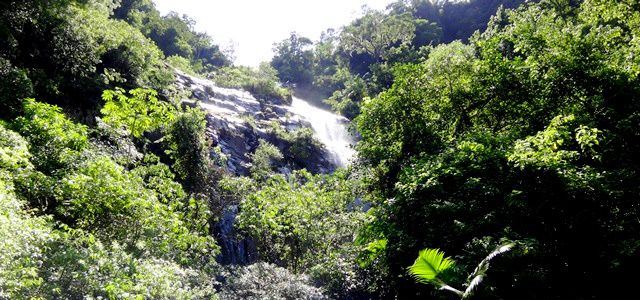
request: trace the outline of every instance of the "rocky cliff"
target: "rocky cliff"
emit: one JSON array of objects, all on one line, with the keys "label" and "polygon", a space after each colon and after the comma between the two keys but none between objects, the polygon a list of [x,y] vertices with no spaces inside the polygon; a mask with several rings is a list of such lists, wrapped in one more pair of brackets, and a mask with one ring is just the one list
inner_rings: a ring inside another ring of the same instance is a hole
[{"label": "rocky cliff", "polygon": [[257,99],[248,92],[236,89],[222,88],[215,85],[210,81],[192,76],[176,70],[177,87],[185,92],[189,97],[187,101],[194,102],[207,111],[208,133],[214,147],[218,147],[223,156],[229,171],[238,175],[247,175],[251,164],[250,154],[258,147],[260,138],[278,147],[285,156],[285,160],[278,165],[282,173],[286,173],[293,169],[305,168],[313,173],[327,173],[333,171],[337,166],[334,156],[322,143],[311,143],[306,146],[305,152],[309,154],[303,159],[296,158],[289,150],[289,142],[277,132],[293,132],[301,128],[307,127],[311,128],[311,124],[293,111],[290,106]]}]

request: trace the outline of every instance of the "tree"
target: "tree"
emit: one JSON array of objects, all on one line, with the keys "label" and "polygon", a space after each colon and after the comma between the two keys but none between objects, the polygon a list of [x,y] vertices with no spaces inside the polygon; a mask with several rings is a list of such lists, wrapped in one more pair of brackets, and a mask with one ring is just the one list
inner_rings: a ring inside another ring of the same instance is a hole
[{"label": "tree", "polygon": [[379,11],[367,11],[365,15],[351,24],[345,27],[341,35],[340,45],[347,53],[360,54],[366,54],[375,60],[379,60],[383,58],[392,47],[397,47],[411,42],[415,35],[415,25],[410,15],[406,14],[400,15],[386,15]]},{"label": "tree", "polygon": [[169,154],[174,161],[173,168],[176,173],[184,185],[186,190],[192,193],[202,193],[206,194],[213,182],[210,182],[213,164],[210,158],[208,150],[208,143],[206,139],[206,126],[205,113],[201,110],[197,108],[193,109],[189,108],[186,112],[180,114],[170,128],[167,137],[167,142],[169,146]]},{"label": "tree", "polygon": [[[491,276],[477,292],[477,297],[523,298],[584,297],[611,297],[623,293],[602,287],[630,282],[628,278],[638,264],[636,240],[628,234],[638,228],[635,204],[640,191],[631,183],[637,180],[637,126],[630,126],[638,117],[640,95],[636,52],[640,16],[634,3],[602,0],[585,1],[578,7],[549,5],[546,1],[503,12],[492,20],[487,31],[474,35],[468,46],[457,42],[435,47],[424,62],[396,67],[393,87],[366,101],[356,122],[363,139],[358,145],[365,178],[371,191],[375,220],[363,230],[368,246],[387,242],[368,268],[376,271],[390,286],[385,290],[400,298],[409,298],[433,292],[407,281],[402,275],[412,256],[427,243],[439,240],[444,251],[465,250],[455,257],[459,267],[469,269],[502,238],[520,242],[528,255],[506,258],[492,264]],[[463,280],[453,274],[452,282]],[[561,285],[553,279],[566,278]],[[604,278],[597,274],[612,274]]]},{"label": "tree", "polygon": [[266,180],[269,176],[273,174],[274,163],[280,161],[284,158],[282,154],[278,148],[271,144],[261,139],[258,148],[256,148],[255,152],[251,154],[252,164],[250,170],[252,177],[256,180],[262,181]]},{"label": "tree", "polygon": [[75,123],[67,118],[59,107],[38,102],[33,99],[26,99],[23,104],[24,115],[16,118],[12,124],[12,127],[29,141],[29,148],[34,156],[32,161],[37,169],[47,174],[52,174],[76,164],[78,159],[89,144],[87,133],[87,127],[83,125]]},{"label": "tree", "polygon": [[249,195],[241,202],[238,217],[239,228],[246,234],[255,240],[261,257],[265,261],[278,264],[295,272],[306,270],[335,255],[340,255],[342,250],[353,240],[353,231],[363,220],[363,214],[356,208],[350,209],[354,192],[347,181],[339,174],[333,177],[318,175],[314,176],[304,170],[295,172],[287,179],[282,175],[275,175],[268,179],[259,190]]},{"label": "tree", "polygon": [[287,82],[295,84],[307,85],[313,82],[313,65],[314,55],[310,47],[312,43],[310,39],[300,36],[293,31],[288,38],[279,43],[274,44],[274,56],[270,64],[278,71],[278,76],[282,82]]}]

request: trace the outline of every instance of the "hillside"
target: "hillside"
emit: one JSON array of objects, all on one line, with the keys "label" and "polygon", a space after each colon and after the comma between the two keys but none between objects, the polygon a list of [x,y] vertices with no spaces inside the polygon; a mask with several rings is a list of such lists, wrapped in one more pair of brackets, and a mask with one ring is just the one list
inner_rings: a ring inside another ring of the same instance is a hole
[{"label": "hillside", "polygon": [[234,65],[231,53],[214,43],[214,38],[194,29],[194,20],[174,13],[161,15],[151,0],[11,0],[0,3],[0,299],[625,299],[640,267],[640,160],[640,4],[634,0],[450,1],[396,1],[382,11],[366,9],[348,25],[326,31],[317,42],[295,33],[274,45],[274,58],[256,68]]}]

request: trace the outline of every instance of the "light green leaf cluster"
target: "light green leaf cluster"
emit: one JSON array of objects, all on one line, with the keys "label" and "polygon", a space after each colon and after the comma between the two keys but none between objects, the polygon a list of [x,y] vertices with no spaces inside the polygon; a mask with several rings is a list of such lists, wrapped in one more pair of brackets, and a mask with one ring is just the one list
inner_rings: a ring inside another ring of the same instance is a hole
[{"label": "light green leaf cluster", "polygon": [[83,7],[79,5],[75,5],[70,8],[70,16],[69,21],[72,34],[88,42],[89,51],[93,53],[95,61],[93,66],[97,65],[106,53],[117,56],[127,68],[105,70],[104,80],[108,83],[123,84],[132,84],[136,86],[151,86],[159,88],[168,84],[172,79],[172,75],[163,64],[162,60],[164,56],[154,42],[144,36],[140,31],[123,21],[109,18],[109,12],[103,9],[97,9],[90,7]]},{"label": "light green leaf cluster", "polygon": [[280,161],[284,158],[282,154],[278,148],[266,141],[260,139],[260,143],[257,149],[251,154],[252,164],[250,170],[252,177],[257,180],[264,180],[272,174],[273,170],[273,163]]},{"label": "light green leaf cluster", "polygon": [[[86,127],[68,120],[58,107],[29,100],[25,102],[25,114],[10,124],[26,137],[7,129],[0,123],[0,298],[27,298],[42,299],[61,298],[166,299],[216,298],[211,277],[218,248],[208,230],[209,213],[187,196],[168,166],[159,163],[157,157],[148,156],[134,170],[128,170],[89,145]],[[29,210],[37,205],[42,211]],[[47,171],[48,176],[38,170]]]},{"label": "light green leaf cluster", "polygon": [[169,123],[176,118],[175,108],[166,102],[162,102],[157,98],[157,94],[154,90],[142,89],[139,88],[131,90],[127,93],[122,89],[119,88],[115,90],[107,90],[103,92],[102,97],[106,103],[102,109],[103,119],[106,123],[118,128],[123,127],[127,129],[134,137],[140,138],[144,132],[151,131]]},{"label": "light green leaf cluster", "polygon": [[594,147],[598,145],[602,135],[602,132],[596,128],[591,128],[583,125],[577,126],[572,124],[576,120],[572,114],[567,116],[558,116],[551,121],[548,127],[532,136],[516,141],[512,150],[508,157],[509,161],[513,163],[516,167],[523,168],[530,166],[538,168],[559,169],[565,168],[580,157],[584,153],[589,154],[589,158],[598,157]]},{"label": "light green leaf cluster", "polygon": [[38,297],[37,289],[43,284],[44,280],[39,273],[40,268],[44,262],[47,244],[56,238],[55,234],[49,224],[49,220],[45,218],[35,217],[25,210],[25,204],[15,196],[10,175],[0,166],[0,298],[12,299],[21,295],[27,297]]},{"label": "light green leaf cluster", "polygon": [[424,283],[430,283],[440,285],[439,280],[440,275],[454,266],[454,261],[448,257],[444,258],[444,253],[438,249],[428,249],[421,250],[418,257],[412,266],[408,267],[412,276],[414,276],[417,281]]},{"label": "light green leaf cluster", "polygon": [[290,103],[292,98],[291,92],[287,89],[279,85],[278,81],[277,72],[269,64],[263,63],[256,69],[241,66],[235,67],[223,67],[216,71],[212,79],[217,85],[230,88],[240,88],[249,92],[260,101],[273,102],[279,102]]},{"label": "light green leaf cluster", "polygon": [[59,107],[39,102],[32,99],[27,99],[24,103],[24,115],[18,118],[13,122],[13,126],[20,134],[26,138],[29,143],[29,149],[33,156],[32,161],[36,168],[46,173],[73,164],[89,144],[87,136],[87,130],[86,126],[72,122],[64,115]]},{"label": "light green leaf cluster", "polygon": [[303,270],[318,263],[318,257],[330,257],[333,251],[339,251],[342,244],[353,242],[356,227],[363,222],[364,215],[355,205],[352,209],[348,208],[355,200],[354,192],[347,183],[337,178],[314,176],[303,170],[295,172],[289,179],[281,175],[271,177],[259,190],[246,197],[241,203],[238,217],[239,227],[257,241],[259,250],[265,261],[279,262],[295,271]]},{"label": "light green leaf cluster", "polygon": [[28,149],[28,143],[24,138],[17,133],[7,129],[0,123],[0,169],[4,169],[12,171],[17,171],[21,169],[30,169],[33,167],[30,162],[31,156]]}]

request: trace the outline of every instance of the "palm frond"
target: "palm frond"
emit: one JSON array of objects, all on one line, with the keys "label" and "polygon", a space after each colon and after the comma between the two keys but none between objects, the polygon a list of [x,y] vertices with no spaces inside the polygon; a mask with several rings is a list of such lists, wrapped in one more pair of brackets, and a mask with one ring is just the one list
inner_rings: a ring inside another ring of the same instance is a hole
[{"label": "palm frond", "polygon": [[443,272],[449,269],[454,265],[454,261],[450,257],[445,258],[444,253],[438,249],[432,249],[428,248],[419,252],[419,255],[412,266],[409,267],[409,272],[418,282],[434,284],[441,288],[443,283],[439,280],[438,276]]},{"label": "palm frond", "polygon": [[478,265],[475,269],[473,273],[467,278],[468,286],[464,292],[462,299],[466,299],[470,297],[477,288],[484,278],[489,268],[490,261],[499,255],[512,250],[516,243],[510,243],[504,244],[498,247],[483,259]]}]

